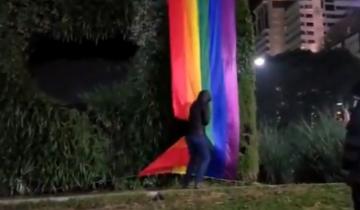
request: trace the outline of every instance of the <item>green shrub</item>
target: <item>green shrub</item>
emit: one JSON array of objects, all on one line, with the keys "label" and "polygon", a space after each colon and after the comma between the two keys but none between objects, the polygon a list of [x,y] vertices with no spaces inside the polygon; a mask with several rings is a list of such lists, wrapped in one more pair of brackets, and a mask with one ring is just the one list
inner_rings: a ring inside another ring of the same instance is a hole
[{"label": "green shrub", "polygon": [[[161,7],[162,12],[158,12],[149,25],[153,29],[145,34],[140,33],[141,37],[139,43],[142,47],[129,62],[130,70],[125,81],[110,87],[101,87],[94,91],[83,95],[84,101],[91,107],[96,117],[96,124],[102,127],[105,136],[110,139],[109,161],[113,183],[117,189],[122,189],[126,186],[131,186],[130,181],[135,185],[139,184],[127,178],[138,174],[140,170],[148,164],[167,147],[172,143],[170,137],[170,128],[172,114],[171,105],[170,64],[163,61],[169,59],[167,38],[163,37],[167,32],[165,17],[165,10],[162,6],[166,5],[157,4],[152,6]],[[145,18],[138,17],[137,22]],[[154,8],[150,8],[147,12],[151,12]],[[141,27],[136,30],[143,30]],[[160,30],[158,34],[154,33]]]},{"label": "green shrub", "polygon": [[291,132],[287,130],[278,129],[269,125],[263,125],[261,131],[260,143],[259,147],[261,164],[261,168],[264,173],[263,177],[268,183],[275,184],[286,183],[290,183],[294,181],[294,171],[295,173],[294,163],[296,160],[293,149],[289,143],[288,138]]},{"label": "green shrub", "polygon": [[298,182],[336,182],[342,180],[341,169],[341,162],[342,146],[345,133],[345,128],[328,112],[323,113],[319,113],[317,118],[311,123],[303,120],[287,127],[279,128],[269,125],[262,127],[262,133],[260,145],[260,153],[262,169],[265,176],[262,181],[273,183],[286,183],[291,181]]},{"label": "green shrub", "polygon": [[[299,157],[298,176],[303,174],[301,173],[311,174],[318,177],[318,180],[313,181],[330,182],[336,182],[342,180],[341,171],[341,157],[343,146],[343,142],[345,135],[345,128],[333,118],[335,117],[329,113],[320,113],[318,119],[312,124],[303,120],[297,125],[295,127],[297,136],[294,136],[293,146]],[[312,181],[310,176],[304,180],[298,180],[301,181]]]},{"label": "green shrub", "polygon": [[[2,133],[0,137],[0,155],[1,153],[0,181],[3,191],[12,194],[61,192],[65,191],[82,189],[84,190],[93,188],[98,185],[105,183],[107,169],[105,151],[107,142],[89,122],[86,115],[82,114],[75,110],[69,110],[65,108],[56,107],[37,101],[35,102],[17,101],[13,104],[12,109],[2,110],[0,117],[0,129]],[[2,104],[7,101],[1,101]]]},{"label": "green shrub", "polygon": [[[165,2],[149,0],[104,1],[93,0],[87,1],[19,0],[10,0],[5,4],[0,4],[0,46],[1,50],[0,63],[0,127],[3,133],[0,138],[0,152],[1,156],[0,173],[0,191],[6,193],[33,193],[86,190],[108,181],[113,185],[128,185],[126,176],[135,174],[155,157],[161,141],[165,139],[167,131],[165,120],[171,107],[168,103],[170,99],[170,86],[168,82],[169,66],[164,64],[164,56],[168,55],[163,46],[168,46],[163,36],[168,30],[163,31],[166,17]],[[98,41],[118,37],[134,42],[138,47],[136,55],[128,64],[132,76],[126,79],[119,104],[108,106],[106,101],[99,105],[99,101],[88,103],[94,105],[90,115],[53,104],[49,98],[44,96],[34,85],[28,70],[28,60],[33,50],[30,41],[38,35],[42,35],[56,40],[77,42],[90,41],[97,43]],[[106,176],[113,179],[105,180]]]},{"label": "green shrub", "polygon": [[[140,94],[135,90],[129,91],[127,84],[111,87],[113,88],[102,88],[92,93],[87,94],[86,99],[88,103],[92,106],[94,111],[98,117],[97,120],[97,125],[102,126],[104,133],[110,140],[110,147],[108,152],[114,184],[123,185],[119,182],[125,177],[136,175],[154,156],[154,152],[159,152],[159,143],[163,137],[162,123],[160,119],[160,110],[155,102],[148,98],[146,93]],[[107,97],[111,95],[112,100],[108,101],[110,103],[106,104],[107,99],[101,100],[101,96]]]}]

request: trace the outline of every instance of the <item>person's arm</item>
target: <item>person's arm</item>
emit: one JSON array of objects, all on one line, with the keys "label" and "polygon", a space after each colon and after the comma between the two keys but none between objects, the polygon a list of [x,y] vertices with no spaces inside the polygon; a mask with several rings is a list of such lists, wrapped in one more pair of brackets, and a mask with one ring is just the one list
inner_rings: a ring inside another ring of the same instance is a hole
[{"label": "person's arm", "polygon": [[202,118],[202,123],[204,126],[209,124],[210,118],[210,111],[209,104],[207,104],[203,107],[202,108],[201,114]]}]

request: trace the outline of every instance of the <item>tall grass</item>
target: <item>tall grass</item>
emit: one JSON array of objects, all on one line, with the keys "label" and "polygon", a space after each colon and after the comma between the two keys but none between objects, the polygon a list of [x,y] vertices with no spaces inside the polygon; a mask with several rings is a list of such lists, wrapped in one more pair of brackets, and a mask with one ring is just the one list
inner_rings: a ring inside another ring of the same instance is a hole
[{"label": "tall grass", "polygon": [[266,125],[262,127],[260,146],[261,163],[264,175],[262,181],[273,183],[304,182],[336,182],[342,180],[341,169],[341,158],[343,141],[345,134],[345,128],[338,122],[334,118],[328,111],[323,113],[319,113],[317,118],[312,123],[303,120],[283,128],[277,128],[272,125]]},{"label": "tall grass", "polygon": [[264,174],[261,178],[272,184],[289,183],[294,181],[294,162],[296,161],[296,157],[293,152],[293,149],[287,140],[290,133],[289,130],[279,129],[270,125],[266,125],[262,127],[259,147],[261,166],[262,171]]}]

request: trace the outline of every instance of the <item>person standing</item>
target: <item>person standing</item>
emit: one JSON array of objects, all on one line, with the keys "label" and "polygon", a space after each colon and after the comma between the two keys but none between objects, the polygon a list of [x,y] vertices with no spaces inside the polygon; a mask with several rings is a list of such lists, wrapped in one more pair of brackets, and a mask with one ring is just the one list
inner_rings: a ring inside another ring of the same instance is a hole
[{"label": "person standing", "polygon": [[355,210],[360,210],[360,105],[358,105],[360,98],[360,82],[353,88],[352,93],[354,101],[353,105],[349,111],[344,110],[344,121],[346,125],[346,136],[344,145],[343,160],[343,169],[346,173],[345,174],[345,181],[351,189],[352,193],[352,198]]},{"label": "person standing", "polygon": [[196,100],[191,104],[188,124],[188,128],[186,136],[186,141],[189,151],[190,159],[187,168],[186,174],[182,184],[183,188],[187,188],[192,179],[193,174],[195,174],[195,188],[198,188],[200,183],[201,183],[206,172],[210,161],[211,151],[209,141],[206,135],[205,128],[208,124],[210,120],[210,105],[211,97],[209,91],[203,89],[199,94]]}]

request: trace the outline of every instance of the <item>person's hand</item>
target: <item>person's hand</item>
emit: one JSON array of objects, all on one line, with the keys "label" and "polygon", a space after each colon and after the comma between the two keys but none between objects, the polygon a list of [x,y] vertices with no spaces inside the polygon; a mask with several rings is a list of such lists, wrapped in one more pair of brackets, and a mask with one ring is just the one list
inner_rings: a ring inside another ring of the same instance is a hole
[{"label": "person's hand", "polygon": [[345,125],[347,125],[349,123],[350,119],[350,114],[348,110],[349,109],[343,108],[344,121],[343,119],[344,126]]}]

